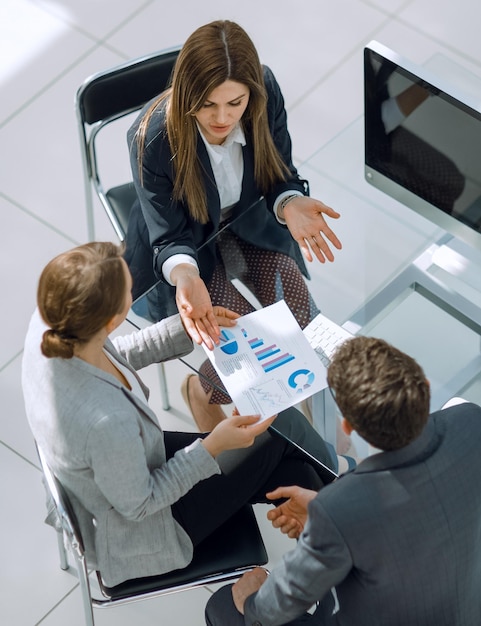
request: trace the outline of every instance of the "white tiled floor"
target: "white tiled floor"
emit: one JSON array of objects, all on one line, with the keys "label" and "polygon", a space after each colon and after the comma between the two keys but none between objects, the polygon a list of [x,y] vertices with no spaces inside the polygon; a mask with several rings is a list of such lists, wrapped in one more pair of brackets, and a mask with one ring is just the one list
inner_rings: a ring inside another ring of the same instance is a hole
[{"label": "white tiled floor", "polygon": [[[408,258],[413,258],[437,230],[404,208],[391,204],[364,183],[362,171],[362,45],[375,38],[417,63],[424,63],[436,52],[481,75],[480,7],[472,0],[351,0],[291,2],[287,0],[242,1],[216,0],[167,2],[151,0],[2,0],[0,7],[0,206],[4,225],[0,234],[0,275],[2,298],[0,332],[0,387],[2,414],[0,425],[0,479],[2,502],[0,541],[0,623],[7,625],[82,625],[83,618],[75,580],[58,569],[54,533],[42,524],[43,496],[34,449],[25,419],[20,384],[20,366],[24,333],[34,304],[36,284],[40,270],[53,255],[87,239],[79,148],[73,106],[74,92],[86,76],[134,56],[180,43],[199,25],[216,18],[235,19],[247,29],[258,47],[261,59],[275,71],[285,95],[295,156],[302,173],[311,180],[311,192],[343,213],[336,228],[345,246],[333,265],[312,267],[313,289],[323,311],[342,322]],[[96,614],[98,624],[203,624],[203,608],[210,592],[204,589],[181,595]],[[421,359],[429,375],[445,380],[434,364],[444,359],[426,348],[428,338],[412,340],[413,322],[403,313],[387,329],[385,320],[377,329]],[[173,409],[165,414],[160,407],[155,368],[145,373],[154,393],[152,401],[166,427],[193,428],[178,389],[178,364],[167,365]],[[268,545],[274,562],[290,543],[263,524]],[[96,238],[116,239],[103,213],[96,211]],[[113,164],[124,169],[123,157],[112,154]],[[444,336],[448,321],[442,320],[440,331]],[[434,343],[444,346],[444,337]]]}]

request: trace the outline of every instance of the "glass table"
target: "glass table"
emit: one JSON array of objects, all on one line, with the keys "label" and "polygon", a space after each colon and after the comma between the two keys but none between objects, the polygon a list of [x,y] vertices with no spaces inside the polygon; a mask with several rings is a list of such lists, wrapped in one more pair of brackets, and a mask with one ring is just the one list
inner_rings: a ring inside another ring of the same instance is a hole
[{"label": "glass table", "polygon": [[[329,467],[320,461],[314,454],[309,451],[307,441],[305,446],[301,448],[299,444],[291,439],[288,434],[276,427],[276,421],[269,428],[271,432],[286,440],[293,446],[301,450],[304,455],[321,470],[320,475],[326,484],[336,478],[337,474]],[[205,374],[200,371],[200,367],[206,356],[204,350],[194,343],[192,352],[185,356],[176,360],[185,367],[182,368],[185,374],[193,372],[206,380],[224,394],[225,390],[217,385],[213,380],[207,378]],[[149,326],[152,322],[148,315],[147,311],[146,294],[137,300],[133,305],[127,319],[128,322],[137,329],[141,329]],[[165,385],[161,392],[164,401],[163,409],[168,410],[169,406],[164,367],[164,363],[159,363],[162,371],[161,378],[161,385]],[[224,407],[227,416],[234,407],[234,404]]]},{"label": "glass table", "polygon": [[[480,346],[481,324],[481,254],[450,237],[437,226],[369,185],[364,179],[363,136],[363,118],[360,117],[307,161],[298,165],[299,173],[310,181],[311,196],[321,199],[341,213],[341,218],[332,225],[343,244],[343,250],[337,252],[335,262],[322,265],[316,262],[309,266],[311,277],[309,288],[316,303],[324,314],[354,333],[382,337],[414,357],[420,363],[431,383],[432,395],[431,410],[439,409],[451,396],[459,395],[481,404],[481,359]],[[320,393],[313,397],[314,426],[331,443],[335,437],[335,411],[329,394]],[[140,299],[134,306],[129,320],[141,325],[145,323],[143,305]],[[189,357],[189,367],[197,357]]]},{"label": "glass table", "polygon": [[[335,302],[325,301],[324,312],[354,333],[383,337],[418,360],[431,382],[433,411],[454,395],[461,395],[477,403],[481,402],[481,363],[480,346],[481,324],[481,253],[447,234],[436,225],[370,186],[363,178],[364,167],[362,150],[355,154],[349,146],[363,144],[363,121],[361,117],[333,141],[312,157],[306,165],[313,175],[303,172],[310,179],[313,196],[321,189],[326,190],[339,200],[335,207],[349,223],[342,238],[345,250],[349,250],[348,258],[339,257],[329,270],[330,277],[323,276],[324,268],[314,268],[316,275],[313,280],[316,302],[321,303],[321,293],[336,293]],[[339,163],[334,173],[328,163]],[[325,176],[329,168],[330,178]]]}]

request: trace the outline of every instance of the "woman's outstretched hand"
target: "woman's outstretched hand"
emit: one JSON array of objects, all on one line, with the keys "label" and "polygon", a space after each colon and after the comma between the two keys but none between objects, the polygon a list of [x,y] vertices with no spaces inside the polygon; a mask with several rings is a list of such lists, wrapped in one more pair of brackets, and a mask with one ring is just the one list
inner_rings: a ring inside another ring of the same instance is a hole
[{"label": "woman's outstretched hand", "polygon": [[220,326],[234,326],[239,315],[232,311],[220,306],[213,307],[206,285],[199,275],[198,271],[194,266],[186,264],[179,264],[172,272],[171,277],[176,287],[176,303],[186,331],[195,343],[199,345],[203,343],[211,350],[220,342]]},{"label": "woman's outstretched hand", "polygon": [[324,216],[337,220],[341,215],[320,201],[306,196],[299,196],[290,201],[284,208],[284,218],[291,235],[298,244],[306,260],[311,262],[314,255],[322,264],[327,260],[333,262],[334,256],[331,248],[342,249],[342,244],[327,223]]}]

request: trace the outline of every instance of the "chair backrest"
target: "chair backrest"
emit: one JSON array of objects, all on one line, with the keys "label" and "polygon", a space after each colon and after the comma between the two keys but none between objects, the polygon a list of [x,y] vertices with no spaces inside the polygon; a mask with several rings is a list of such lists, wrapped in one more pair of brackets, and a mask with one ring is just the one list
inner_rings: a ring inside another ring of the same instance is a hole
[{"label": "chair backrest", "polygon": [[[99,133],[113,122],[120,120],[141,109],[145,103],[159,95],[168,87],[180,47],[174,47],[137,58],[87,78],[77,91],[75,103],[81,151],[85,194],[88,240],[95,240],[94,195],[98,198],[120,241],[125,240],[130,212],[136,198],[136,192],[130,174],[129,158],[124,126],[122,126],[122,145],[125,149],[126,181],[113,187],[105,183],[104,167],[100,173],[100,160],[97,155],[97,140]],[[159,364],[163,409],[168,410],[170,406],[163,364]]]},{"label": "chair backrest", "polygon": [[78,579],[82,597],[86,626],[94,626],[94,620],[89,577],[83,542],[78,522],[66,490],[51,469],[41,448],[36,444],[37,450],[40,462],[47,494],[51,500],[60,525],[58,547],[59,547],[61,568],[65,570],[70,569],[67,548],[75,558],[75,567],[74,572]]},{"label": "chair backrest", "polygon": [[[172,73],[180,48],[176,47],[161,51],[137,58],[87,78],[77,91],[75,103],[81,146],[87,209],[88,236],[90,240],[94,239],[93,192],[97,194],[120,240],[125,239],[126,213],[128,218],[129,203],[135,195],[132,185],[128,181],[113,190],[105,191],[99,170],[96,146],[97,134],[107,125],[136,111],[140,110],[144,104],[165,90],[169,84]],[[126,146],[126,161],[128,155]]]},{"label": "chair backrest", "polygon": [[68,543],[80,558],[84,558],[84,546],[77,520],[68,496],[63,486],[54,474],[47,462],[44,454],[37,444],[37,450],[47,491],[55,508],[56,514],[63,533]]}]

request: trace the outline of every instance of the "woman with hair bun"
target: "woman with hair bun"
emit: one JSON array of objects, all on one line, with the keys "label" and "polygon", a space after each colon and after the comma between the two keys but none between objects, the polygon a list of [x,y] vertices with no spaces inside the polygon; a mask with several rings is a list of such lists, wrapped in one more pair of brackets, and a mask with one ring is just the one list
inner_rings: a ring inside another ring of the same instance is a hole
[{"label": "woman with hair bun", "polygon": [[[148,402],[148,390],[135,371],[150,364],[182,356],[192,351],[192,342],[178,313],[143,330],[109,340],[109,335],[123,323],[131,305],[132,280],[120,247],[108,242],[83,244],[54,258],[41,273],[37,295],[38,308],[31,319],[25,343],[22,367],[22,383],[27,416],[35,439],[51,467],[71,497],[85,543],[88,566],[99,569],[106,584],[112,586],[128,579],[159,574],[186,566],[191,561],[194,548],[247,502],[267,501],[265,494],[281,484],[300,484],[316,490],[323,484],[318,469],[296,448],[267,429],[274,418],[259,423],[259,416],[241,416],[236,413],[207,434],[163,431]],[[323,462],[331,465],[329,453],[324,443],[299,412],[292,408],[276,416],[276,427]],[[213,308],[217,324],[231,327],[238,315],[222,307]]]}]

